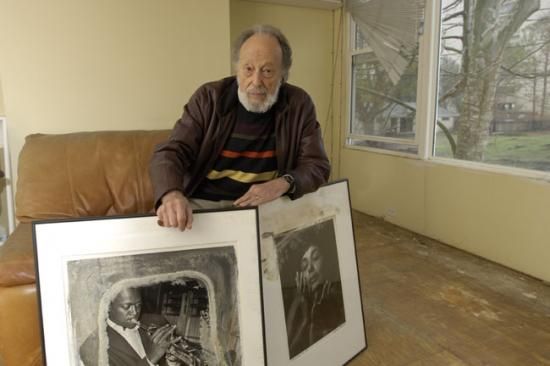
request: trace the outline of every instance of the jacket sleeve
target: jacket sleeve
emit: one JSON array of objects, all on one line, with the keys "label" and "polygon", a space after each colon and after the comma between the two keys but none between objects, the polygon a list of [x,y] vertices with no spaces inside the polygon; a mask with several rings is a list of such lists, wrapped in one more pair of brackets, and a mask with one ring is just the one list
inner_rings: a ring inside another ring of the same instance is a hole
[{"label": "jacket sleeve", "polygon": [[177,121],[167,141],[159,144],[156,146],[151,159],[149,169],[150,178],[153,186],[155,209],[159,207],[161,198],[167,193],[173,190],[179,190],[183,192],[184,188],[184,177],[189,168],[193,163],[198,153],[203,136],[205,117],[201,109],[201,105],[204,105],[204,100],[208,94],[199,88],[193,95],[185,106],[182,117]]},{"label": "jacket sleeve", "polygon": [[299,110],[297,118],[301,127],[298,138],[298,147],[296,162],[291,169],[285,172],[293,175],[295,179],[295,191],[288,196],[292,199],[296,199],[307,193],[315,191],[322,185],[328,181],[330,174],[330,164],[324,147],[321,128],[317,119],[314,105],[310,97],[306,93],[304,102]]}]

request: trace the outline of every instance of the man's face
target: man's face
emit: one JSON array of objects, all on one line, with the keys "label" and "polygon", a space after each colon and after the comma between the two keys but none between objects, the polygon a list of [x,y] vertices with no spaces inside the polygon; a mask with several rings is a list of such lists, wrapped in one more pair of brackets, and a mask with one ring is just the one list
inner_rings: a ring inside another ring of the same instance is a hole
[{"label": "man's face", "polygon": [[122,290],[116,297],[111,304],[109,312],[109,318],[115,323],[126,328],[134,328],[137,324],[140,316],[141,308],[141,297],[139,291],[134,288],[128,288]]},{"label": "man's face", "polygon": [[262,113],[267,111],[276,101],[279,88],[281,84],[283,75],[282,68],[282,51],[277,39],[272,36],[264,34],[255,34],[246,40],[241,47],[239,54],[239,60],[237,66],[237,79],[239,87],[239,99],[245,108],[252,112]]},{"label": "man's face", "polygon": [[312,245],[314,246],[309,247],[302,257],[301,264],[301,269],[304,274],[309,285],[312,290],[314,290],[324,282],[323,265],[324,260],[320,250],[316,245]]}]

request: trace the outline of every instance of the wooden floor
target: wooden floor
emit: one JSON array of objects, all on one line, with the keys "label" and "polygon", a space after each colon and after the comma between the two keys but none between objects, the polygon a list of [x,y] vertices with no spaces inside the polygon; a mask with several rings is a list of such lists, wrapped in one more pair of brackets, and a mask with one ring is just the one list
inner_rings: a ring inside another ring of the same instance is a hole
[{"label": "wooden floor", "polygon": [[550,365],[550,285],[397,227],[375,218],[354,211],[354,224],[367,335],[368,349],[349,362],[349,366],[370,365],[398,366],[411,365],[508,365],[519,366]]}]

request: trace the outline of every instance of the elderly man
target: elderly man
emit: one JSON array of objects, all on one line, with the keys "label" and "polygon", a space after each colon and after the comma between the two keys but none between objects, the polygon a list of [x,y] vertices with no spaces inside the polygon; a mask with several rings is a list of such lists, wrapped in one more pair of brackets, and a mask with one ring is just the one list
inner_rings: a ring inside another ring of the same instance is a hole
[{"label": "elderly man", "polygon": [[205,84],[198,89],[185,106],[183,115],[177,122],[168,141],[156,147],[150,166],[150,173],[154,187],[156,212],[161,223],[168,227],[177,227],[181,230],[192,228],[192,208],[219,208],[234,205],[240,207],[259,205],[273,200],[286,194],[293,200],[315,190],[329,178],[330,166],[323,145],[320,128],[311,97],[303,90],[286,82],[292,61],[292,51],[286,38],[278,29],[264,24],[244,31],[237,40],[232,53],[236,76]]}]

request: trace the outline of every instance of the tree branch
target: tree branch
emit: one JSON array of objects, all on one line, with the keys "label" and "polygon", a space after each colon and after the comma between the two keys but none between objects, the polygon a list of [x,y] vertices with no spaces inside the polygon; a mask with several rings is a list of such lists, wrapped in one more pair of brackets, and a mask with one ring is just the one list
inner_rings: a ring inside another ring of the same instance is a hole
[{"label": "tree branch", "polygon": [[443,8],[442,12],[445,12],[457,7],[461,2],[461,0],[455,0],[444,8]]},{"label": "tree branch", "polygon": [[465,84],[465,77],[463,76],[458,82],[449,89],[446,93],[439,97],[438,102],[440,104],[444,102],[447,99],[453,96],[454,96],[461,91],[462,91]]},{"label": "tree branch", "polygon": [[462,54],[462,50],[457,49],[453,47],[445,46],[444,45],[444,50],[455,52],[455,53]]},{"label": "tree branch", "polygon": [[443,30],[443,33],[450,31],[451,29],[460,27],[461,28],[465,25],[461,23],[455,23],[451,25],[450,25]]},{"label": "tree branch", "polygon": [[550,39],[548,40],[547,40],[538,47],[534,49],[534,50],[530,52],[524,57],[513,64],[509,66],[506,66],[506,68],[511,69],[513,68],[531,56],[539,51],[543,48],[548,44],[550,44]]},{"label": "tree branch", "polygon": [[546,77],[550,76],[550,73],[533,73],[527,74],[516,72],[504,66],[501,66],[501,69],[515,76],[526,79],[534,79],[538,77]]},{"label": "tree branch", "polygon": [[457,39],[462,41],[465,39],[461,36],[445,36],[440,38],[444,40],[451,39]]},{"label": "tree branch", "polygon": [[449,15],[442,19],[442,22],[445,22],[457,17],[464,17],[465,13],[464,11],[458,11],[460,12],[453,13]]},{"label": "tree branch", "polygon": [[358,86],[356,89],[359,90],[378,96],[391,101],[402,106],[407,109],[411,110],[412,111],[416,111],[416,108],[409,105],[402,101],[384,93],[379,92],[369,88],[361,87]]}]

